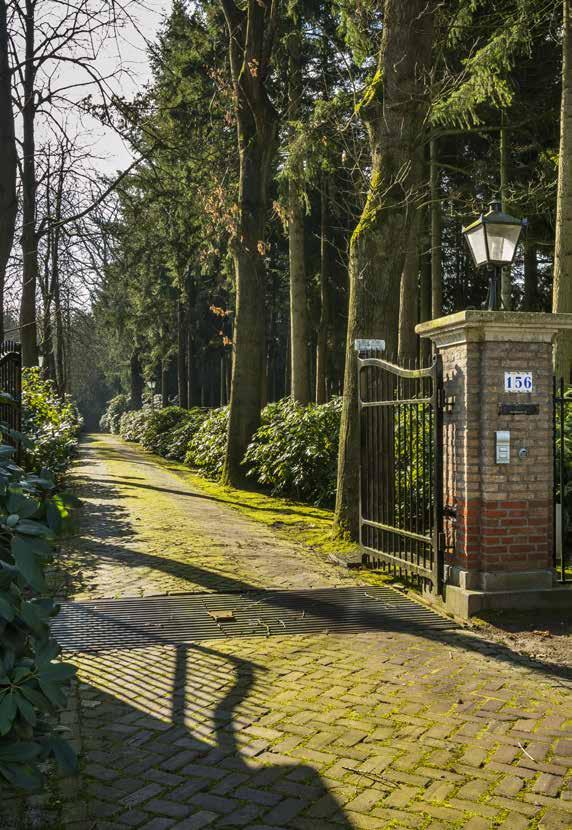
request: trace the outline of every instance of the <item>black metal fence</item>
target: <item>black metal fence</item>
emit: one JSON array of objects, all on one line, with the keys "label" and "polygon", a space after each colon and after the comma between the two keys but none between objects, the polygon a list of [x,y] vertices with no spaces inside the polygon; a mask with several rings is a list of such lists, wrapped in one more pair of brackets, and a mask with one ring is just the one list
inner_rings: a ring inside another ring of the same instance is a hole
[{"label": "black metal fence", "polygon": [[572,388],[566,388],[563,378],[554,378],[554,531],[553,562],[557,576],[561,582],[572,581]]},{"label": "black metal fence", "polygon": [[437,356],[430,366],[418,368],[399,366],[379,357],[364,356],[362,352],[358,357],[358,396],[361,453],[360,470],[360,542],[369,565],[386,569],[397,575],[411,577],[436,593],[441,590],[443,575],[442,524],[442,373],[441,358]]},{"label": "black metal fence", "polygon": [[[0,404],[0,420],[14,430],[21,431],[21,394],[22,388],[21,384],[22,370],[21,349],[20,344],[13,341],[5,341],[0,344],[0,391],[8,393],[14,402]],[[3,441],[17,446],[18,442],[5,435]]]}]

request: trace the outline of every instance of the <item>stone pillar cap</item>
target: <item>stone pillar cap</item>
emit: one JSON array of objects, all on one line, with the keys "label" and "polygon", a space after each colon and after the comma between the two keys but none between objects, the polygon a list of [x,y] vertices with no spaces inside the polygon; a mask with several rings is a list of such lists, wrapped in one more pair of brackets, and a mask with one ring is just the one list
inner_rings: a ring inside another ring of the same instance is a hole
[{"label": "stone pillar cap", "polygon": [[470,309],[421,323],[416,326],[415,331],[421,338],[429,338],[439,344],[458,342],[490,340],[501,341],[521,341],[552,342],[558,332],[564,330],[572,330],[572,314],[558,314],[535,312],[525,312],[474,310]]}]

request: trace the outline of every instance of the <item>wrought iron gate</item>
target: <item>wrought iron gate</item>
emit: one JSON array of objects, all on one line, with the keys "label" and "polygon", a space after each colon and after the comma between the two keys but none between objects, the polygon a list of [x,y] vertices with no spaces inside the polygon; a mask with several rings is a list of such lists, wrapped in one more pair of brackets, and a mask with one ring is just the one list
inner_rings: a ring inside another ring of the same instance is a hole
[{"label": "wrought iron gate", "polygon": [[561,582],[572,579],[572,389],[566,390],[563,378],[554,379],[553,411],[554,421],[554,526],[553,565]]},{"label": "wrought iron gate", "polygon": [[[0,344],[0,391],[8,393],[12,399],[14,403],[10,404],[0,404],[0,421],[6,423],[10,428],[19,432],[21,431],[21,376],[22,372],[21,349],[20,344],[13,341],[5,341]],[[17,443],[8,436],[4,436],[2,440],[13,444]]]},{"label": "wrought iron gate", "polygon": [[380,358],[358,354],[357,366],[360,445],[360,543],[369,565],[391,570],[394,574],[411,576],[435,593],[441,592],[443,578],[442,503],[442,367],[440,355],[435,357],[432,364],[425,368],[405,368]]}]

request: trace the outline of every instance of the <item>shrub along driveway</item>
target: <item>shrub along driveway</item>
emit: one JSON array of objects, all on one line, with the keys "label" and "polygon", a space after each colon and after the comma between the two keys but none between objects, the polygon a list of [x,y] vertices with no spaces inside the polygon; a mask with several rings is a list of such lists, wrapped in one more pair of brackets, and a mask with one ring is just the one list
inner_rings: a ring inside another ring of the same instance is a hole
[{"label": "shrub along driveway", "polygon": [[[81,781],[65,785],[63,804],[55,826],[107,829],[134,827],[153,830],[212,827],[283,828],[483,828],[572,828],[572,683],[566,670],[549,663],[525,661],[504,645],[492,643],[466,630],[435,632],[419,627],[413,632],[388,631],[371,634],[330,634],[214,640],[180,645],[159,642],[146,647],[73,655],[81,678],[68,722],[77,725],[83,753]],[[86,441],[76,476],[86,506],[82,536],[69,544],[65,556],[71,573],[64,590],[78,598],[119,597],[257,587],[303,588],[358,584],[359,578],[333,566],[190,486],[173,471],[111,436]]]}]

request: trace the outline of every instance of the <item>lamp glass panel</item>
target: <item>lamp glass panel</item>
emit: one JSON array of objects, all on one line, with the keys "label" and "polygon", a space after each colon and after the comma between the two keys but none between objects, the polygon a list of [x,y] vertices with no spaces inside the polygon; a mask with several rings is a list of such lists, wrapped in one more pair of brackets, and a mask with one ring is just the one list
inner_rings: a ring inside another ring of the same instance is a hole
[{"label": "lamp glass panel", "polygon": [[491,223],[486,225],[486,229],[489,252],[489,262],[499,264],[511,264],[521,231],[521,225],[514,225],[503,223]]},{"label": "lamp glass panel", "polygon": [[479,266],[487,262],[487,254],[485,236],[484,225],[482,224],[472,230],[468,231],[465,235],[476,265]]}]

